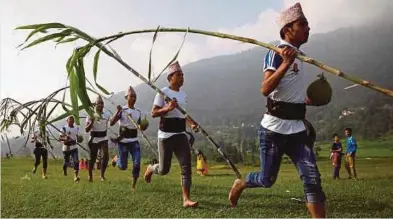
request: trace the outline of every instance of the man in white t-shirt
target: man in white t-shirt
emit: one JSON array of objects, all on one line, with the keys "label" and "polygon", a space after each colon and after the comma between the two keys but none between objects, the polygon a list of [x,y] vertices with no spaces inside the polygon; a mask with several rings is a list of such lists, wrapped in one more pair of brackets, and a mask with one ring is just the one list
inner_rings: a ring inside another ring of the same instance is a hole
[{"label": "man in white t-shirt", "polygon": [[137,95],[134,89],[130,85],[125,93],[125,98],[127,101],[127,105],[121,106],[117,106],[117,110],[116,114],[112,118],[110,124],[112,127],[118,120],[120,126],[118,142],[119,158],[118,165],[119,163],[119,169],[123,170],[127,169],[128,154],[130,153],[132,157],[133,164],[132,177],[133,175],[132,187],[132,191],[134,191],[136,186],[137,180],[139,176],[140,172],[141,152],[140,145],[138,139],[138,129],[145,130],[140,126],[141,120],[141,111],[135,108],[135,103],[137,99]]},{"label": "man in white t-shirt", "polygon": [[90,158],[88,167],[89,179],[88,177],[89,182],[93,182],[93,168],[97,158],[98,150],[102,154],[101,159],[100,177],[101,181],[105,181],[105,172],[108,164],[109,158],[108,146],[107,129],[108,123],[110,119],[110,116],[108,112],[104,112],[104,103],[102,97],[98,96],[95,102],[95,118],[87,118],[85,131],[90,133],[90,139],[88,145],[90,149]]},{"label": "man in white t-shirt", "polygon": [[314,136],[308,132],[313,133],[313,129],[305,119],[306,105],[309,101],[306,97],[306,88],[304,81],[303,63],[295,59],[297,53],[301,53],[298,48],[308,41],[309,31],[308,21],[304,15],[300,3],[296,4],[282,11],[279,18],[281,42],[278,46],[282,50],[279,54],[271,50],[267,53],[264,61],[263,78],[261,87],[261,91],[267,98],[267,106],[268,110],[262,119],[259,132],[260,138],[260,149],[261,171],[248,173],[245,179],[236,179],[229,194],[229,200],[232,206],[235,207],[241,194],[244,189],[258,187],[265,188],[269,188],[273,185],[277,178],[282,157],[284,153],[288,155],[296,166],[297,169],[304,186],[304,191],[308,209],[313,218],[318,218],[325,217],[325,195],[322,190],[320,174],[317,167],[315,156],[313,150],[313,142]]},{"label": "man in white t-shirt", "polygon": [[72,157],[75,177],[74,175],[74,182],[77,183],[80,181],[79,174],[79,158],[78,154],[77,141],[79,134],[79,127],[76,126],[74,122],[74,116],[70,115],[67,119],[67,124],[61,129],[60,138],[59,138],[63,143],[62,149],[64,157],[63,170],[64,175],[67,176],[67,168],[70,164],[70,157]]},{"label": "man in white t-shirt", "polygon": [[[169,86],[162,89],[165,94],[173,100],[167,103],[162,95],[158,94],[155,96],[152,112],[152,117],[160,117],[160,122],[158,136],[159,163],[154,165],[149,165],[146,170],[145,175],[146,182],[150,183],[151,179],[153,173],[160,175],[164,175],[168,174],[171,166],[173,152],[180,163],[182,180],[181,181],[183,200],[183,207],[195,207],[199,204],[190,199],[191,175],[191,149],[188,139],[185,134],[186,128],[186,123],[189,122],[181,112],[175,108],[179,105],[181,108],[185,109],[187,101],[186,93],[180,89],[183,85],[184,79],[182,70],[178,62],[175,62],[168,67],[169,71],[167,78],[169,83]],[[196,130],[196,125],[189,123],[192,128]]]}]

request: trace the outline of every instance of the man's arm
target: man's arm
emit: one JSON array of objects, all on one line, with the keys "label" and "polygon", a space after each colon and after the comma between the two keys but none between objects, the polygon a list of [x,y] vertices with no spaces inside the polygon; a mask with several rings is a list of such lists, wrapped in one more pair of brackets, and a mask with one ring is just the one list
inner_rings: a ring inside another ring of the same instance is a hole
[{"label": "man's arm", "polygon": [[60,141],[67,141],[67,135],[65,135],[61,134],[59,138]]},{"label": "man's arm", "polygon": [[122,108],[119,104],[117,107],[117,111],[112,117],[110,120],[110,126],[111,126],[115,125],[118,120],[120,119],[120,115],[122,111]]},{"label": "man's arm", "polygon": [[172,101],[170,101],[166,107],[162,107],[155,105],[153,106],[152,111],[152,116],[153,118],[157,117],[161,117],[166,115],[166,114],[174,109],[178,106],[177,102],[174,98]]},{"label": "man's arm", "polygon": [[62,141],[67,141],[68,136],[67,136],[66,132],[65,127],[63,127],[60,133],[59,140]]},{"label": "man's arm", "polygon": [[264,96],[268,96],[278,85],[280,81],[294,61],[295,58],[297,53],[295,49],[288,47],[286,47],[280,51],[279,55],[282,57],[282,62],[278,68],[274,71],[274,70],[269,69],[264,72],[264,76],[263,80],[261,84],[261,91]]},{"label": "man's arm", "polygon": [[268,96],[278,85],[283,76],[284,76],[290,65],[282,63],[280,66],[276,71],[270,70],[266,70],[264,73],[264,77],[261,86],[261,91],[264,96]]},{"label": "man's arm", "polygon": [[198,128],[197,124],[193,123],[191,120],[187,119],[186,118],[186,122],[195,132],[199,132],[199,128]]},{"label": "man's arm", "polygon": [[86,125],[85,130],[86,132],[90,132],[91,128],[92,129],[94,122],[94,118],[89,118]]}]

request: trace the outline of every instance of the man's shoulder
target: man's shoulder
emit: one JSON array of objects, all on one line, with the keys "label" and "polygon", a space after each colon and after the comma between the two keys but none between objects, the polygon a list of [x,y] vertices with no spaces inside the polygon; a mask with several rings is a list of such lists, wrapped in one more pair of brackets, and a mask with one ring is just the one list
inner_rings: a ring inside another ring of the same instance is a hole
[{"label": "man's shoulder", "polygon": [[[275,50],[269,49],[266,54],[265,57],[269,56],[278,55],[279,55]],[[285,47],[285,44],[281,43],[279,43],[275,45],[276,47],[281,48]]]},{"label": "man's shoulder", "polygon": [[169,87],[167,86],[166,86],[162,88],[161,87],[161,91],[166,92],[170,91]]}]

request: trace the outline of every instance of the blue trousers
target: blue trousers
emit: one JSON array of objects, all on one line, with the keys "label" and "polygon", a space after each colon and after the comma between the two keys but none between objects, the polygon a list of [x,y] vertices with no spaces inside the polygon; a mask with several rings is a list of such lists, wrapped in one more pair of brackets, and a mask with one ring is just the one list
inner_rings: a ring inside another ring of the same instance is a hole
[{"label": "blue trousers", "polygon": [[261,126],[259,130],[260,144],[260,171],[248,173],[246,177],[246,185],[250,188],[257,187],[270,188],[275,182],[277,178],[283,154],[287,154],[297,168],[300,178],[303,182],[306,201],[310,203],[320,203],[325,201],[325,193],[322,191],[320,174],[316,164],[316,160],[312,148],[308,146],[304,143],[307,136],[306,131],[288,135],[279,134],[264,128]]},{"label": "blue trousers", "polygon": [[135,141],[136,142],[124,143],[118,143],[118,148],[119,158],[117,162],[118,167],[122,170],[126,170],[128,165],[128,155],[131,154],[133,163],[133,168],[132,173],[133,177],[139,177],[140,171],[141,154],[139,142]]},{"label": "blue trousers", "polygon": [[79,171],[79,164],[78,149],[76,148],[69,151],[63,151],[64,158],[63,169],[66,169],[70,164],[70,158],[72,155],[72,158],[74,165],[73,164],[74,168],[75,171]]}]

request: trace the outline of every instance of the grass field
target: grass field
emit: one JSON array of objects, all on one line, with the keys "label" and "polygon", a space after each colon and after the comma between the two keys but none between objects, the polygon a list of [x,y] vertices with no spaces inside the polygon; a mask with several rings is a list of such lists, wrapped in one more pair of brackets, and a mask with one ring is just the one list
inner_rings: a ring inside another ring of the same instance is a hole
[{"label": "grass field", "polygon": [[[48,179],[41,179],[41,168],[35,176],[31,173],[33,158],[14,158],[12,159],[3,159],[1,165],[1,217],[172,217],[222,217],[231,218],[270,217],[310,217],[303,204],[290,199],[293,197],[303,199],[303,188],[295,169],[291,164],[282,164],[279,177],[275,185],[270,189],[252,189],[246,190],[240,200],[238,207],[234,209],[229,208],[227,199],[229,190],[235,177],[226,165],[212,165],[209,170],[209,176],[203,177],[193,174],[192,198],[199,201],[199,207],[195,209],[183,209],[181,204],[179,167],[175,162],[169,176],[153,176],[152,184],[147,184],[141,179],[138,184],[136,192],[132,193],[130,189],[131,170],[122,171],[110,166],[107,172],[107,181],[100,182],[96,171],[94,183],[87,183],[87,173],[84,169],[81,173],[81,180],[80,184],[74,184],[71,174],[67,177],[62,175],[62,165],[60,160],[49,162]],[[329,217],[391,217],[393,213],[393,172],[391,167],[393,162],[393,158],[374,158],[370,159],[358,159],[358,171],[359,179],[355,181],[346,179],[335,181],[330,179],[331,166],[329,161],[321,160],[319,166],[323,179],[323,186],[328,198],[327,212]],[[238,166],[244,176],[246,172],[257,169],[253,167]],[[341,169],[341,176],[345,177],[345,170]],[[142,176],[146,166],[142,166]]]}]

